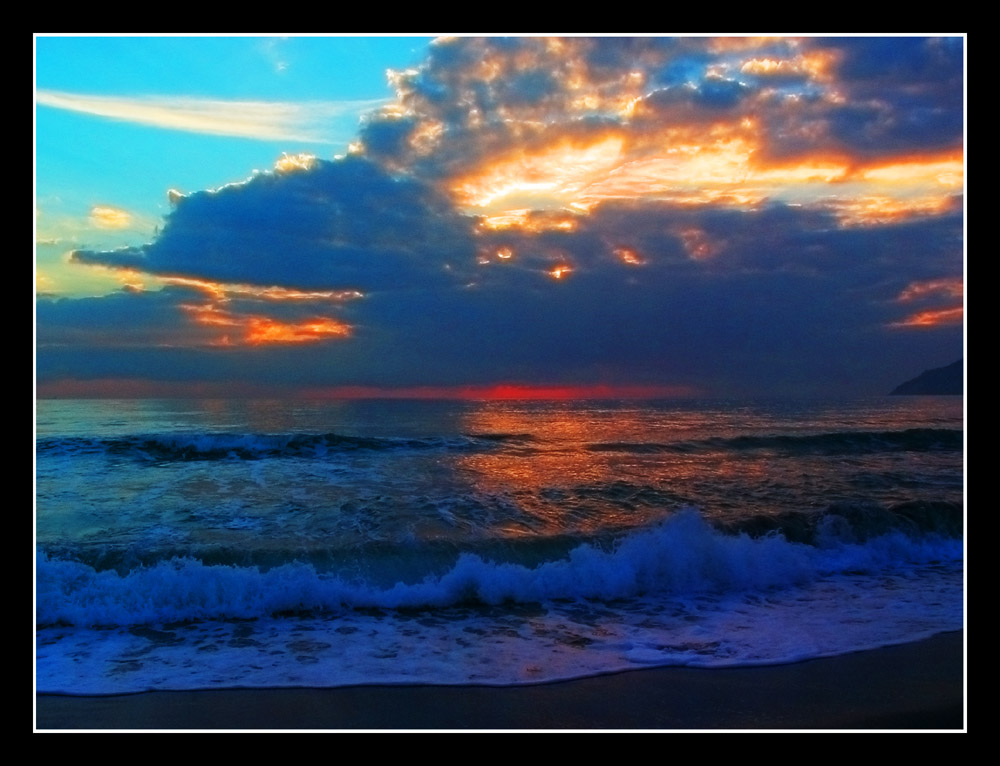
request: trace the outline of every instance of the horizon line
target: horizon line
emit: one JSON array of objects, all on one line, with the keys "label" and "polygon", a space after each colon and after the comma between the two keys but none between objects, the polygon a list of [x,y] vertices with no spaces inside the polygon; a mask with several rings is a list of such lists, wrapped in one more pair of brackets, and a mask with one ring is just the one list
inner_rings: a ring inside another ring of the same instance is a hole
[{"label": "horizon line", "polygon": [[106,379],[86,380],[66,379],[36,384],[35,399],[50,399],[264,399],[361,400],[367,399],[516,401],[521,400],[642,399],[689,398],[706,393],[689,385],[637,384],[537,384],[516,382],[464,385],[386,386],[358,385],[318,386],[272,386],[223,382],[196,382],[170,383],[162,381]]}]

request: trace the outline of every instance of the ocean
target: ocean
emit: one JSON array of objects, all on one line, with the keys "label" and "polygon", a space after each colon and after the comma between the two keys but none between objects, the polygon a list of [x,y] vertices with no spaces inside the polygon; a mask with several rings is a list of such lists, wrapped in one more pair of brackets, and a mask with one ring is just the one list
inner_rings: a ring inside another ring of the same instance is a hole
[{"label": "ocean", "polygon": [[37,692],[88,694],[219,688],[328,687],[361,684],[527,684],[655,666],[728,667],[788,663],[923,639],[964,625],[964,418],[962,397],[879,397],[845,401],[462,401],[40,400],[36,402],[35,482],[35,679]]}]

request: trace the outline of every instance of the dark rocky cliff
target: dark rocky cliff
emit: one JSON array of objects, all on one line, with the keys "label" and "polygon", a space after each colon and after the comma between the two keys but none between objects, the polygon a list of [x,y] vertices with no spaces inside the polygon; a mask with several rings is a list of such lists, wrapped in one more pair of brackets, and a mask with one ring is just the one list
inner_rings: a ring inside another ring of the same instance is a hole
[{"label": "dark rocky cliff", "polygon": [[943,367],[926,370],[917,377],[903,383],[890,392],[891,395],[963,395],[964,380],[963,361],[959,360],[951,364]]}]

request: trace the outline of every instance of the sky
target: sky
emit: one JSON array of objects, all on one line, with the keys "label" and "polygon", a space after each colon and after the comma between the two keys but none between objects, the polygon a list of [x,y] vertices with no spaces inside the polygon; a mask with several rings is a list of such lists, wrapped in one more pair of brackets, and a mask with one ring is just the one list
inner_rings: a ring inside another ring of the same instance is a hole
[{"label": "sky", "polygon": [[519,398],[882,394],[926,369],[949,364],[964,355],[966,38],[947,35],[890,37],[428,36],[35,37],[35,388],[38,397],[141,396],[389,396]]}]

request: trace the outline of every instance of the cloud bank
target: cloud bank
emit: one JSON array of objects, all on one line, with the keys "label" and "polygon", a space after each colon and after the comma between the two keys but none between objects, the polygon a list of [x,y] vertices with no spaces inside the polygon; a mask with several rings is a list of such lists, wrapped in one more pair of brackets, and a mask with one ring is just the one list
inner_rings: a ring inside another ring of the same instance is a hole
[{"label": "cloud bank", "polygon": [[963,40],[959,38],[744,39],[740,38],[457,38],[436,41],[423,66],[388,76],[396,98],[367,116],[350,155],[334,161],[292,156],[244,182],[173,198],[173,209],[155,241],[113,251],[77,250],[75,263],[154,276],[166,287],[82,300],[44,298],[37,300],[38,389],[82,391],[80,381],[138,380],[298,387],[312,391],[391,390],[420,387],[559,386],[704,393],[879,393],[901,376],[961,356],[963,329]]}]

